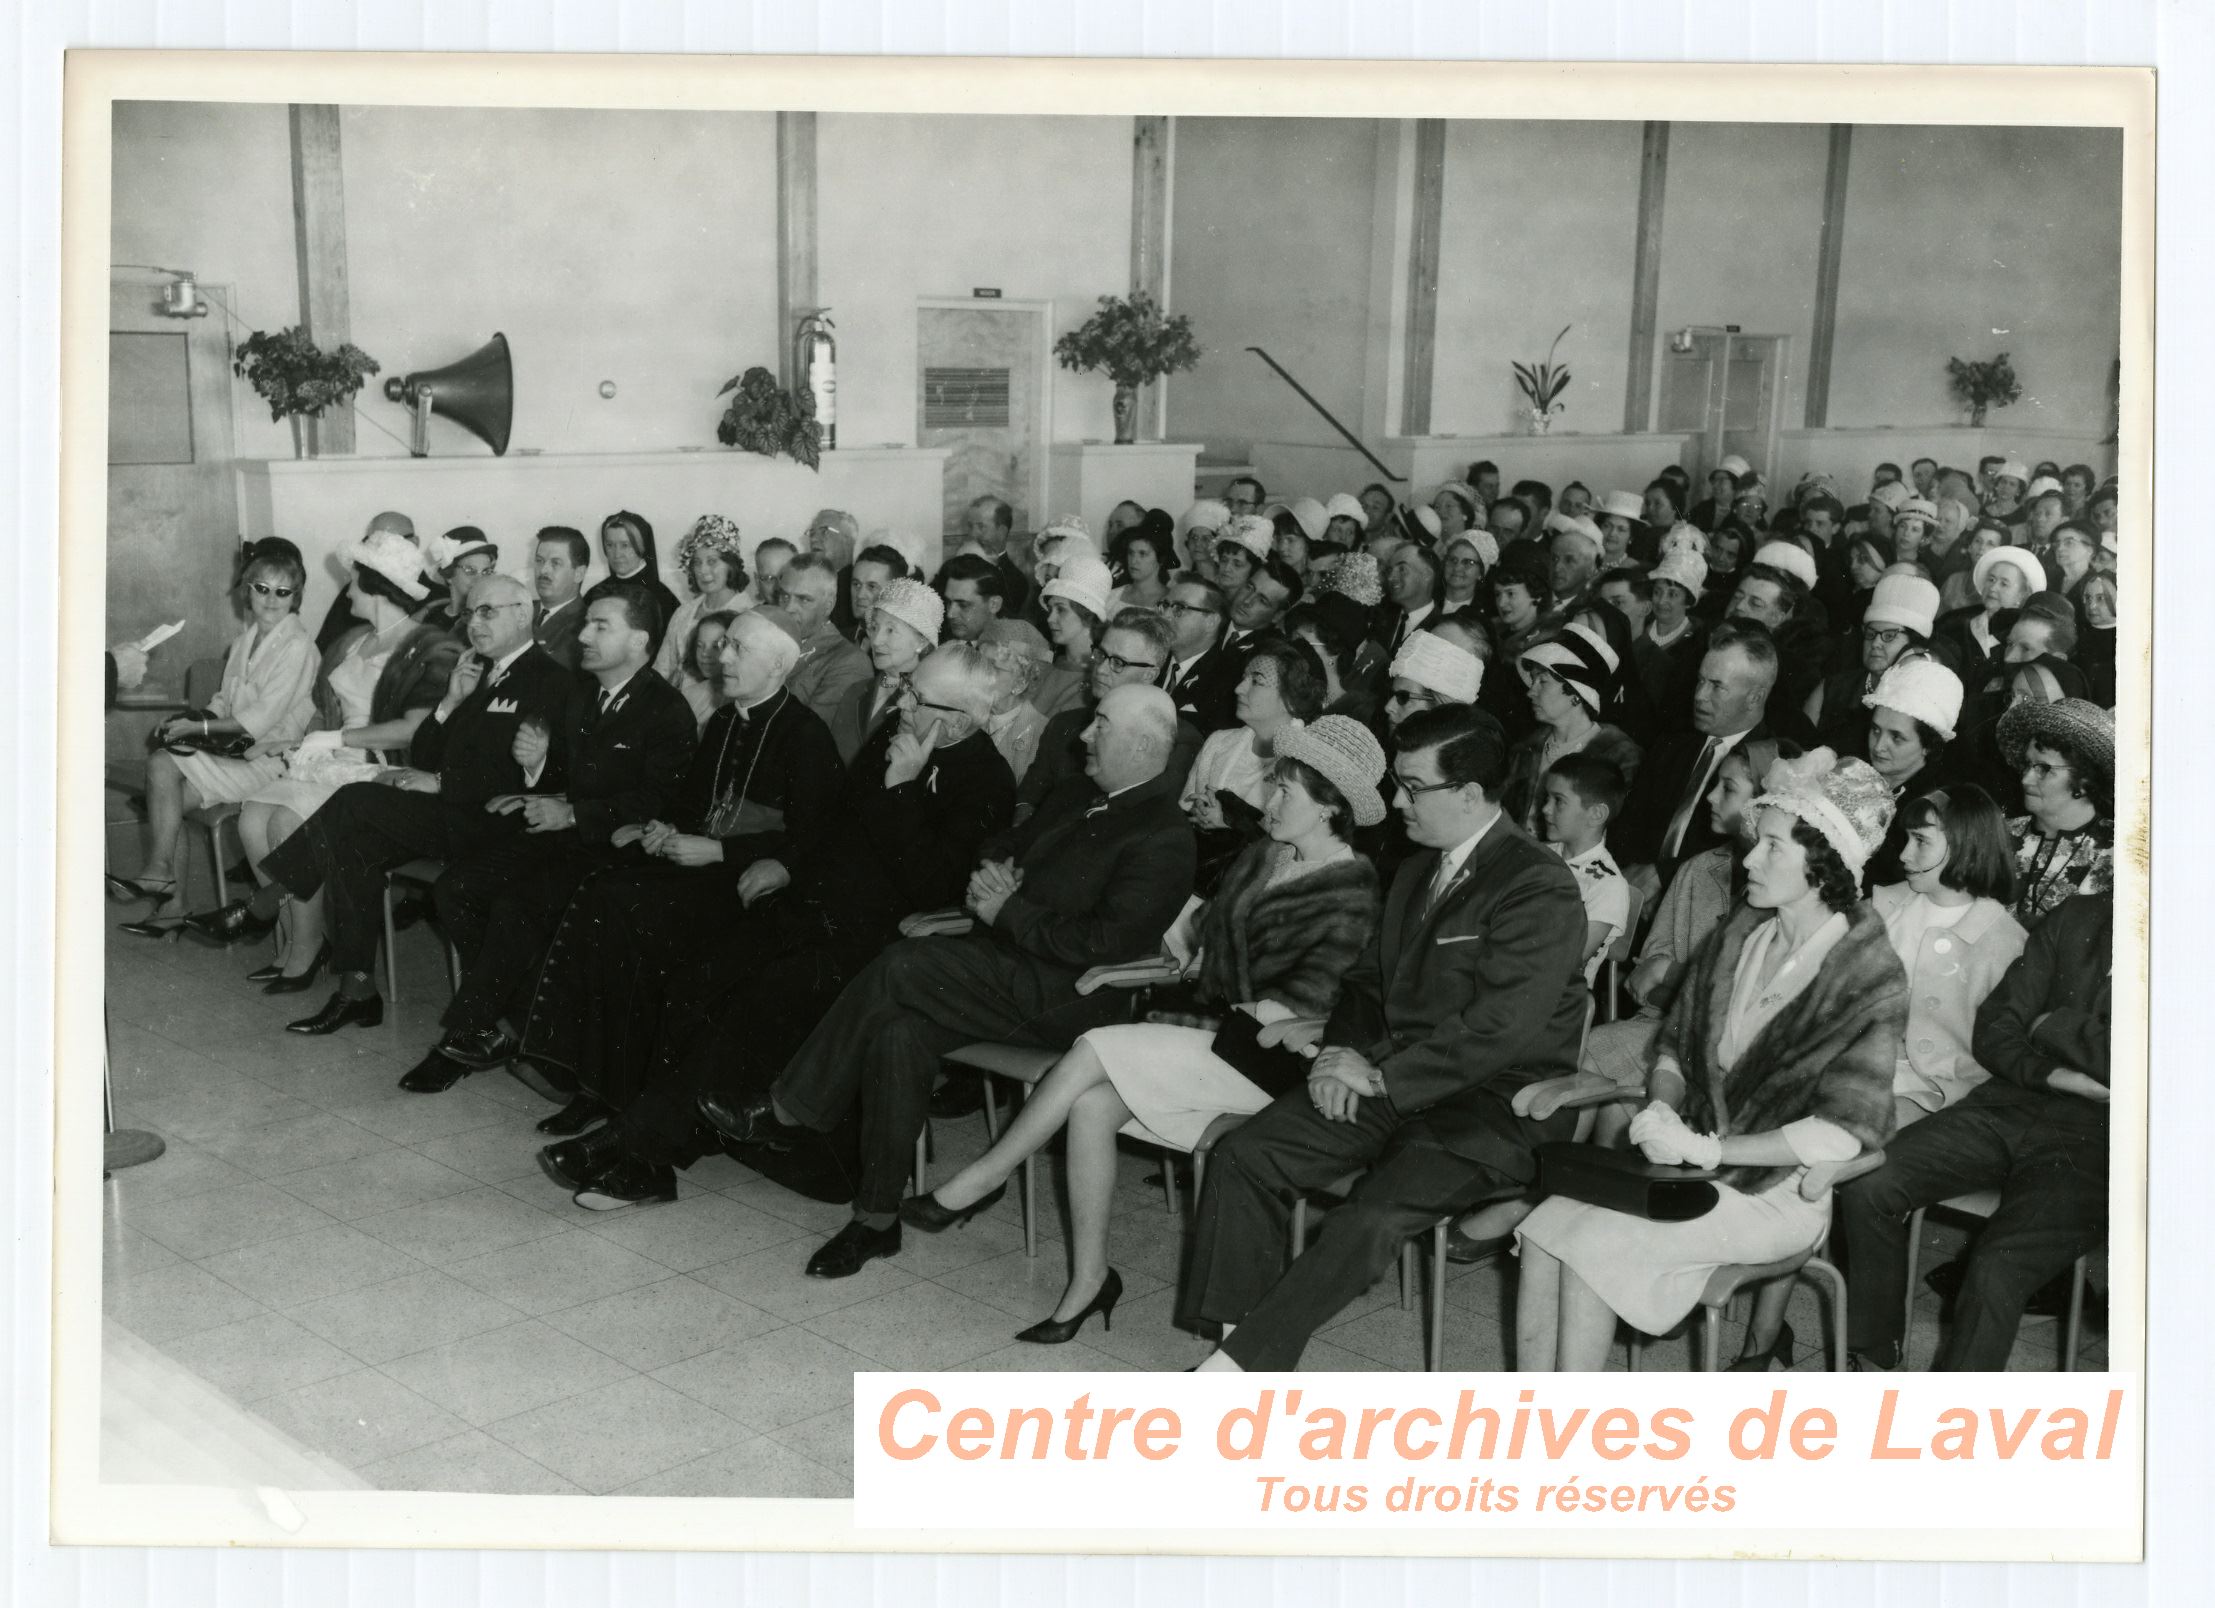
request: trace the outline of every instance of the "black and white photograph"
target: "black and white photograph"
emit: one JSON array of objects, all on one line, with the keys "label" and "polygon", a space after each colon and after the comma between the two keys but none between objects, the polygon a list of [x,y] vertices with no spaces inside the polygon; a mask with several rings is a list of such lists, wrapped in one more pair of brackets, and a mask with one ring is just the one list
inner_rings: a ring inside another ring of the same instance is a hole
[{"label": "black and white photograph", "polygon": [[340,68],[72,58],[75,183],[64,464],[77,568],[106,653],[101,758],[65,771],[63,815],[100,822],[101,890],[65,858],[63,970],[84,1033],[57,1073],[63,1127],[102,1141],[61,1152],[63,1213],[100,1272],[65,1362],[96,1414],[68,1469],[91,1486],[508,1497],[852,1498],[854,1376],[872,1372],[2117,1372],[2143,1368],[2151,276],[2127,226],[2129,96],[2053,106],[1832,87],[1797,121],[1757,77],[1545,97],[1437,83],[1214,105],[1192,85],[1057,96],[980,65],[973,95],[885,93],[901,63],[859,62],[814,100],[706,57],[670,85],[595,57],[512,77],[363,56]]}]

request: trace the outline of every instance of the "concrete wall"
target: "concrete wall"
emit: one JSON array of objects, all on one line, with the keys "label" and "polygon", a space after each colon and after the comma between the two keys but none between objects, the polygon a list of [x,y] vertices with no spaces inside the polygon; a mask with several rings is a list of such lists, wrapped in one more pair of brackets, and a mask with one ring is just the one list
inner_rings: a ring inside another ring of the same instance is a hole
[{"label": "concrete wall", "polygon": [[1242,460],[1256,442],[1331,443],[1341,439],[1246,346],[1263,346],[1351,430],[1362,429],[1369,339],[1372,220],[1379,126],[1371,120],[1179,118],[1176,125],[1171,234],[1170,301],[1174,311],[1190,315],[1205,353],[1197,369],[1167,383],[1168,439],[1206,442],[1209,457]]}]

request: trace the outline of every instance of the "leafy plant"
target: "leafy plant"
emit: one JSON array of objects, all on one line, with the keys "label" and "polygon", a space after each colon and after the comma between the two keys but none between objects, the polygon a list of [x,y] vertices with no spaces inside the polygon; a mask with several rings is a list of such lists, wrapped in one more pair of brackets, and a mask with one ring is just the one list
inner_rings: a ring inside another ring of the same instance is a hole
[{"label": "leafy plant", "polygon": [[1541,416],[1549,415],[1565,406],[1557,400],[1570,383],[1571,373],[1565,365],[1557,367],[1553,361],[1554,352],[1572,326],[1565,325],[1550,345],[1545,361],[1539,365],[1511,362],[1517,384],[1533,410]]},{"label": "leafy plant", "polygon": [[717,427],[719,442],[768,456],[784,453],[813,469],[820,466],[821,434],[812,392],[793,393],[778,386],[774,377],[765,367],[755,366],[725,383],[716,394],[732,396]]},{"label": "leafy plant", "polygon": [[1988,407],[2009,405],[2020,399],[2021,389],[2007,353],[2003,352],[1987,362],[1949,357],[1947,366],[1952,394],[1971,410],[1973,419],[1980,423]]},{"label": "leafy plant", "polygon": [[326,353],[311,340],[303,326],[291,326],[272,335],[258,330],[251,333],[234,354],[234,370],[269,404],[273,422],[290,417],[319,417],[328,406],[349,401],[361,388],[367,376],[379,373],[379,364],[351,342]]},{"label": "leafy plant", "polygon": [[1194,368],[1203,352],[1194,339],[1189,316],[1166,316],[1150,295],[1139,291],[1126,299],[1110,295],[1099,298],[1098,309],[1085,323],[1057,338],[1054,349],[1061,366],[1073,372],[1097,372],[1107,374],[1118,387],[1140,387],[1166,375]]}]

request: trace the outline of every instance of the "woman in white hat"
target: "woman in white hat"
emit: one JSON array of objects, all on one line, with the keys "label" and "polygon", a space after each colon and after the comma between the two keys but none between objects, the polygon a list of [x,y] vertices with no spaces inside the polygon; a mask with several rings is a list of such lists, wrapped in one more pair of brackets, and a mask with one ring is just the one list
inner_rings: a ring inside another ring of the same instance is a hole
[{"label": "woman in white hat", "polygon": [[1687,669],[1698,662],[1705,631],[1695,611],[1707,584],[1707,564],[1689,545],[1681,544],[1664,552],[1649,576],[1651,587],[1651,615],[1632,643],[1632,670],[1645,690],[1647,706],[1656,711],[1667,709],[1683,684]]},{"label": "woman in white hat", "polygon": [[1048,637],[1055,650],[1055,662],[1041,678],[1031,700],[1046,718],[1076,705],[1082,698],[1107,614],[1113,576],[1104,562],[1085,551],[1063,561],[1042,590]]},{"label": "woman in white hat", "polygon": [[1304,575],[1308,567],[1309,547],[1324,540],[1330,521],[1324,504],[1315,498],[1303,496],[1295,500],[1276,521],[1274,552],[1297,572]]},{"label": "woman in white hat", "polygon": [[1226,595],[1236,594],[1274,551],[1276,539],[1274,521],[1257,515],[1239,515],[1230,520],[1216,541],[1213,579]]},{"label": "woman in white hat", "polygon": [[[1325,503],[1326,521],[1324,539],[1349,551],[1360,545],[1369,526],[1369,512],[1361,499],[1345,493],[1337,493]],[[1388,518],[1394,504],[1386,493],[1385,510]]]},{"label": "woman in white hat", "polygon": [[1442,485],[1432,499],[1430,506],[1439,519],[1438,539],[1444,540],[1481,525],[1481,503],[1474,488],[1465,482],[1453,481]]},{"label": "woman in white hat", "polygon": [[1621,672],[1618,656],[1603,637],[1583,625],[1571,624],[1553,638],[1527,647],[1514,661],[1539,725],[1514,745],[1500,799],[1502,810],[1535,836],[1542,793],[1540,781],[1552,765],[1571,754],[1584,753],[1612,762],[1623,774],[1626,786],[1634,779],[1642,751],[1622,730],[1598,718],[1608,704],[1610,689]]},{"label": "woman in white hat", "polygon": [[1440,550],[1442,557],[1441,594],[1434,618],[1444,618],[1471,609],[1482,615],[1486,602],[1484,581],[1499,560],[1498,546],[1487,530],[1473,528],[1445,538]]},{"label": "woman in white hat", "polygon": [[[282,774],[284,764],[275,754],[302,737],[315,711],[312,693],[319,663],[313,640],[299,613],[306,571],[296,546],[280,538],[246,545],[241,554],[237,591],[244,599],[249,624],[230,644],[220,687],[204,708],[164,719],[153,732],[146,791],[150,836],[144,873],[136,881],[110,880],[115,891],[156,901],[151,916],[124,926],[138,936],[173,938],[183,925],[184,906],[180,883],[185,812],[208,805],[239,802]],[[204,750],[210,739],[244,753],[223,754]]]},{"label": "woman in white hat", "polygon": [[[447,631],[419,617],[432,594],[424,575],[425,556],[413,543],[389,531],[375,531],[342,548],[340,558],[352,568],[347,590],[354,616],[366,623],[351,627],[325,652],[315,691],[315,726],[297,743],[275,749],[287,760],[287,775],[264,785],[243,801],[238,826],[241,843],[258,878],[262,861],[345,783],[372,778],[385,768],[386,756],[403,757],[419,725],[441,701],[464,646]],[[247,975],[278,994],[312,986],[324,958],[322,900],[289,899],[278,914],[278,962]],[[528,611],[528,599],[513,604]]]},{"label": "woman in white hat", "polygon": [[[1926,654],[1899,657],[1884,673],[1873,690],[1862,698],[1867,720],[1865,745],[1870,763],[1892,793],[1896,808],[1943,786],[1947,777],[1946,752],[1956,738],[1965,694],[1961,680],[1952,670]],[[1896,812],[1894,829],[1869,863],[1870,886],[1899,880],[1905,836]]]},{"label": "woman in white hat", "polygon": [[1817,742],[1840,753],[1865,757],[1866,713],[1863,697],[1874,691],[1882,675],[1904,655],[1928,652],[1939,606],[1938,588],[1917,574],[1889,573],[1878,576],[1849,647],[1854,661],[1825,680],[1808,695],[1803,711],[1815,729]]},{"label": "woman in white hat", "polygon": [[1613,569],[1632,561],[1640,561],[1657,546],[1657,539],[1642,522],[1644,506],[1637,494],[1617,490],[1605,493],[1591,513],[1602,536],[1601,571]]},{"label": "woman in white hat", "polygon": [[[1619,1317],[1648,1335],[1665,1334],[1692,1311],[1718,1265],[1786,1260],[1814,1246],[1830,1222],[1830,1181],[1842,1164],[1887,1142],[1895,1127],[1891,1087],[1907,1013],[1907,978],[1881,923],[1860,896],[1859,873],[1892,819],[1890,794],[1866,764],[1820,750],[1772,765],[1756,807],[1757,841],[1746,859],[1746,901],[1697,950],[1653,1048],[1646,1107],[1631,1121],[1630,1141],[1650,1162],[1718,1168],[1718,1202],[1696,1220],[1664,1224],[1562,1197],[1545,1200],[1521,1226],[1516,1367],[1525,1370],[1595,1371],[1605,1366]],[[1754,1335],[1746,1363],[1766,1367],[1773,1344]],[[1519,1113],[1538,1098],[1534,1086],[1516,1093]]]},{"label": "woman in white hat", "polygon": [[1220,534],[1229,524],[1232,516],[1227,505],[1217,499],[1201,499],[1188,508],[1177,522],[1176,537],[1182,544],[1184,563],[1181,567],[1197,572],[1199,577],[1213,581],[1215,577],[1215,547]]},{"label": "woman in white hat", "polygon": [[1410,715],[1446,704],[1475,704],[1481,689],[1485,665],[1475,654],[1454,645],[1425,629],[1410,633],[1387,668],[1387,695],[1382,708],[1388,729],[1395,729]]},{"label": "woman in white hat", "polygon": [[876,675],[849,688],[834,711],[830,727],[842,763],[849,765],[887,723],[899,721],[901,692],[924,656],[937,646],[943,619],[943,600],[928,584],[910,577],[886,582],[876,596],[868,618],[866,647]]},{"label": "woman in white hat", "polygon": [[1939,516],[1936,503],[1923,496],[1910,496],[1901,503],[1892,520],[1893,561],[1897,563],[1919,563],[1937,525]]},{"label": "woman in white hat", "polygon": [[1376,739],[1355,720],[1327,715],[1284,737],[1270,770],[1262,820],[1266,838],[1243,849],[1198,915],[1174,932],[1158,970],[1189,985],[1175,997],[1163,993],[1145,1022],[1091,1030],[1041,1080],[992,1149],[931,1192],[904,1201],[901,1218],[911,1227],[938,1233],[997,1203],[1016,1167],[1066,1127],[1066,1174],[1070,1194],[1069,1280],[1052,1314],[1016,1337],[1035,1344],[1065,1344],[1096,1311],[1108,1327],[1124,1284],[1107,1260],[1118,1134],[1134,1121],[1144,1139],[1190,1152],[1218,1120],[1260,1112],[1282,1090],[1261,1084],[1215,1051],[1219,1032],[1254,1032],[1272,1050],[1290,1027],[1306,1039],[1336,1005],[1342,981],[1374,933],[1381,904],[1376,872],[1351,846],[1355,829],[1381,823],[1386,813],[1378,788],[1386,763]]},{"label": "woman in white hat", "polygon": [[1967,572],[1970,590],[1975,601],[1940,616],[1936,634],[1960,653],[1962,663],[1973,668],[1970,680],[1982,680],[1975,670],[1997,658],[2005,633],[1997,626],[1997,615],[2019,609],[2032,595],[2047,589],[2045,570],[2040,561],[2025,548],[1997,544],[1981,553]]}]

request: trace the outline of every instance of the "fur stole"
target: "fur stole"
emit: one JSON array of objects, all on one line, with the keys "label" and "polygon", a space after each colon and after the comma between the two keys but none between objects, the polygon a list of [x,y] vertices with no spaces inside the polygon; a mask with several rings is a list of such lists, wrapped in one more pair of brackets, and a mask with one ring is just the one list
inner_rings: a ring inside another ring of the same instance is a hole
[{"label": "fur stole", "polygon": [[1264,840],[1245,849],[1226,871],[1200,922],[1202,958],[1198,993],[1211,1004],[1234,1004],[1274,998],[1302,1016],[1326,1016],[1335,1006],[1343,980],[1375,933],[1381,909],[1379,882],[1370,861],[1358,854],[1270,887],[1269,876],[1293,851],[1287,846]]},{"label": "fur stole", "polygon": [[[1654,1049],[1674,1054],[1688,1082],[1682,1117],[1691,1130],[1727,1136],[1771,1132],[1805,1116],[1826,1119],[1860,1140],[1864,1150],[1881,1147],[1894,1133],[1893,1080],[1907,1021],[1909,991],[1906,973],[1877,916],[1864,900],[1848,911],[1848,931],[1824,958],[1814,980],[1750,1041],[1726,1075],[1718,1066],[1717,1048],[1727,1020],[1737,967],[1746,943],[1772,912],[1740,906],[1696,951]],[[1720,1179],[1745,1193],[1760,1193],[1792,1173],[1793,1167],[1736,1165],[1721,1169]]]}]

